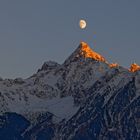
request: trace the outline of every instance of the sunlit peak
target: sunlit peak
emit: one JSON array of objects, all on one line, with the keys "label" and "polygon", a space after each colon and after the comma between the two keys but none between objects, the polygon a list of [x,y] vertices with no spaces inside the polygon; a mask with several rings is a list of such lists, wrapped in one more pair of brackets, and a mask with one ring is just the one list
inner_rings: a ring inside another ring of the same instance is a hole
[{"label": "sunlit peak", "polygon": [[138,71],[139,69],[140,71],[140,66],[138,64],[134,63],[132,64],[131,65],[129,71],[134,72]]},{"label": "sunlit peak", "polygon": [[112,68],[118,67],[120,65],[117,63],[112,63],[108,65]]},{"label": "sunlit peak", "polygon": [[99,54],[94,51],[89,47],[87,43],[83,42],[81,42],[80,45],[80,55],[84,56],[86,58],[90,58],[100,61],[106,62],[105,58],[103,57]]}]

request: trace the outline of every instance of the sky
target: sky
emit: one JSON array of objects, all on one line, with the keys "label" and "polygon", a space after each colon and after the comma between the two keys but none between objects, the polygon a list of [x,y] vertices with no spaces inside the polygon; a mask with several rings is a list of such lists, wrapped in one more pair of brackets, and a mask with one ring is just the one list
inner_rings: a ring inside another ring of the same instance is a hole
[{"label": "sky", "polygon": [[[110,62],[116,62],[125,67],[129,67],[131,63],[135,62],[140,64],[140,0],[0,0],[0,76],[4,78],[14,78],[19,77],[26,78],[30,76],[38,70],[46,60],[47,61],[51,60],[59,63],[63,63],[68,56],[77,48],[81,41],[88,43],[92,49],[101,54]],[[87,27],[83,30],[80,29],[78,24],[80,19],[85,19],[87,23]]]}]

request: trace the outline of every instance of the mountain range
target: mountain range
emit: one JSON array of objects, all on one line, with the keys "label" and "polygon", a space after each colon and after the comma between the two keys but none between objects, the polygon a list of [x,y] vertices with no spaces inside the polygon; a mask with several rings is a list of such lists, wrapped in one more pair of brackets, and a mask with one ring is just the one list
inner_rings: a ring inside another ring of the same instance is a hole
[{"label": "mountain range", "polygon": [[140,138],[140,66],[135,63],[132,64],[129,69],[123,67],[116,63],[110,63],[101,55],[92,50],[86,42],[81,42],[77,49],[61,64],[51,61],[45,62],[41,68],[37,72],[27,79],[18,78],[14,79],[4,79],[0,78],[0,140],[139,140]]}]

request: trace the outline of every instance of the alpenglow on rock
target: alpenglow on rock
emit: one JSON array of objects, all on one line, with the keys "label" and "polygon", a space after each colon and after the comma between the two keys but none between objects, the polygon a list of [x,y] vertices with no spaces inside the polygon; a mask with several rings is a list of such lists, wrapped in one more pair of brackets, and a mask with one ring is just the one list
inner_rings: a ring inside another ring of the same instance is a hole
[{"label": "alpenglow on rock", "polygon": [[134,70],[130,70],[116,64],[109,64],[105,58],[91,49],[85,42],[81,42],[77,49],[73,52],[71,56],[66,59],[63,64],[58,64],[55,62],[49,61],[44,63],[42,67],[34,74],[30,77],[26,79],[17,78],[17,79],[5,79],[0,80],[0,123],[0,140],[74,140],[140,140],[140,73],[139,69]]}]

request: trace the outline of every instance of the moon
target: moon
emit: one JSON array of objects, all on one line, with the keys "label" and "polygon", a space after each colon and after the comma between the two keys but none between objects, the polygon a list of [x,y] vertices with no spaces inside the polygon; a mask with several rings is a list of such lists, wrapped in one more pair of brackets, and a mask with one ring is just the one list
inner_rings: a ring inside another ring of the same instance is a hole
[{"label": "moon", "polygon": [[86,24],[87,25],[85,20],[82,19],[79,21],[79,25],[81,29],[82,29],[86,28]]}]

